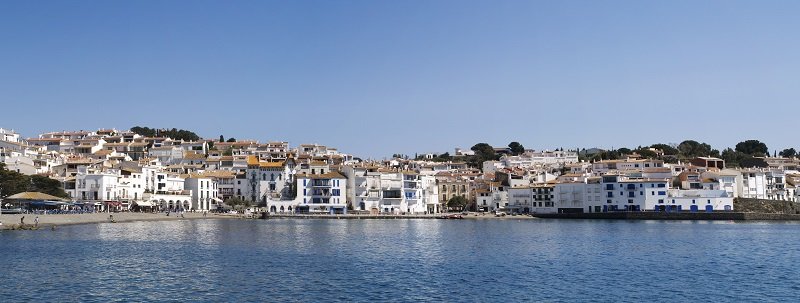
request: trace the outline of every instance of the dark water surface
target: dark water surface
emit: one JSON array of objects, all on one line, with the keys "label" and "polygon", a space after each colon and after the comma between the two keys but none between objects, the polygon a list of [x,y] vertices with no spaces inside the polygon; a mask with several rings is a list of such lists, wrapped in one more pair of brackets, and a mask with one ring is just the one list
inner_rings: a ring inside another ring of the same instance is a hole
[{"label": "dark water surface", "polygon": [[0,232],[0,302],[82,302],[181,301],[244,302],[285,301],[305,302],[356,301],[472,301],[495,302],[524,301],[587,301],[610,302],[673,301],[678,302],[761,301],[800,301],[800,224],[788,223],[680,221],[524,220],[272,220],[204,220],[83,225],[62,227],[54,231]]}]

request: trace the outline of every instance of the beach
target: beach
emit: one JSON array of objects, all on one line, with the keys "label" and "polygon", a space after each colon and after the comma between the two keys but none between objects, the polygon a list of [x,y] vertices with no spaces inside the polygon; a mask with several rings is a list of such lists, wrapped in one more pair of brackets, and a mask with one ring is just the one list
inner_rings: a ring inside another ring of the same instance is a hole
[{"label": "beach", "polygon": [[0,229],[11,229],[20,224],[20,219],[24,216],[24,223],[28,226],[33,226],[38,215],[40,228],[48,228],[55,226],[80,224],[103,223],[110,222],[109,216],[113,216],[114,222],[118,223],[138,221],[158,221],[181,220],[206,219],[231,218],[238,218],[234,215],[220,214],[215,214],[209,213],[204,217],[202,213],[193,213],[187,212],[183,214],[182,218],[180,214],[172,213],[168,217],[164,212],[158,213],[118,212],[120,213],[101,213],[79,214],[56,214],[40,215],[32,214],[0,214],[0,221],[2,225]]}]

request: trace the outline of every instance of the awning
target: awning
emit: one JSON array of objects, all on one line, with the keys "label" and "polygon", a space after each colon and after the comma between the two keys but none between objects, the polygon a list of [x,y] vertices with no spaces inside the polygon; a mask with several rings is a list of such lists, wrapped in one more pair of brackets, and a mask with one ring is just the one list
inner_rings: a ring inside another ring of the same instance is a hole
[{"label": "awning", "polygon": [[136,205],[140,207],[151,207],[155,205],[150,201],[135,201]]},{"label": "awning", "polygon": [[61,202],[51,201],[33,201],[29,203],[32,206],[57,206],[65,204],[66,203]]},{"label": "awning", "polygon": [[222,203],[223,203],[223,200],[216,198],[212,197],[211,199],[217,202]]},{"label": "awning", "polygon": [[104,201],[104,203],[112,206],[120,206],[121,204],[121,202],[115,201]]}]

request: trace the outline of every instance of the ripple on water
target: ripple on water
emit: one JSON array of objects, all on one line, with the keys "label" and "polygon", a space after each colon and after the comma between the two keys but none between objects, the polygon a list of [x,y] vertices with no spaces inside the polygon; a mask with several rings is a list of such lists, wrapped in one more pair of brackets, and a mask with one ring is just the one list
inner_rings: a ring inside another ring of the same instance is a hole
[{"label": "ripple on water", "polygon": [[796,264],[799,243],[794,240],[800,225],[709,222],[506,220],[283,220],[248,221],[234,220],[197,220],[68,226],[53,232],[1,232],[0,253],[0,301],[119,302],[223,301],[250,302],[273,301],[301,302],[318,301],[469,301],[473,302],[550,301],[616,302],[621,301],[794,301],[800,286]]}]

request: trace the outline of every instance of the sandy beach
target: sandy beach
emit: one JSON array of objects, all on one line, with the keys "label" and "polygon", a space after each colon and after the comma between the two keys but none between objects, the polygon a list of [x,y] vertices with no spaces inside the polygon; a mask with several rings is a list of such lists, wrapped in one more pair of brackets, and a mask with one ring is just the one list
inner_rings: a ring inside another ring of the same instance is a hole
[{"label": "sandy beach", "polygon": [[104,223],[109,222],[109,215],[113,215],[114,221],[118,223],[138,221],[157,221],[180,220],[207,219],[230,218],[238,218],[234,215],[208,214],[205,218],[202,213],[185,213],[183,218],[179,215],[172,213],[168,216],[164,213],[147,213],[122,212],[118,213],[104,213],[82,214],[54,214],[46,215],[24,214],[4,214],[0,215],[1,229],[9,229],[20,224],[21,217],[25,216],[24,223],[32,226],[37,215],[39,219],[39,227],[46,227],[79,224]]}]

